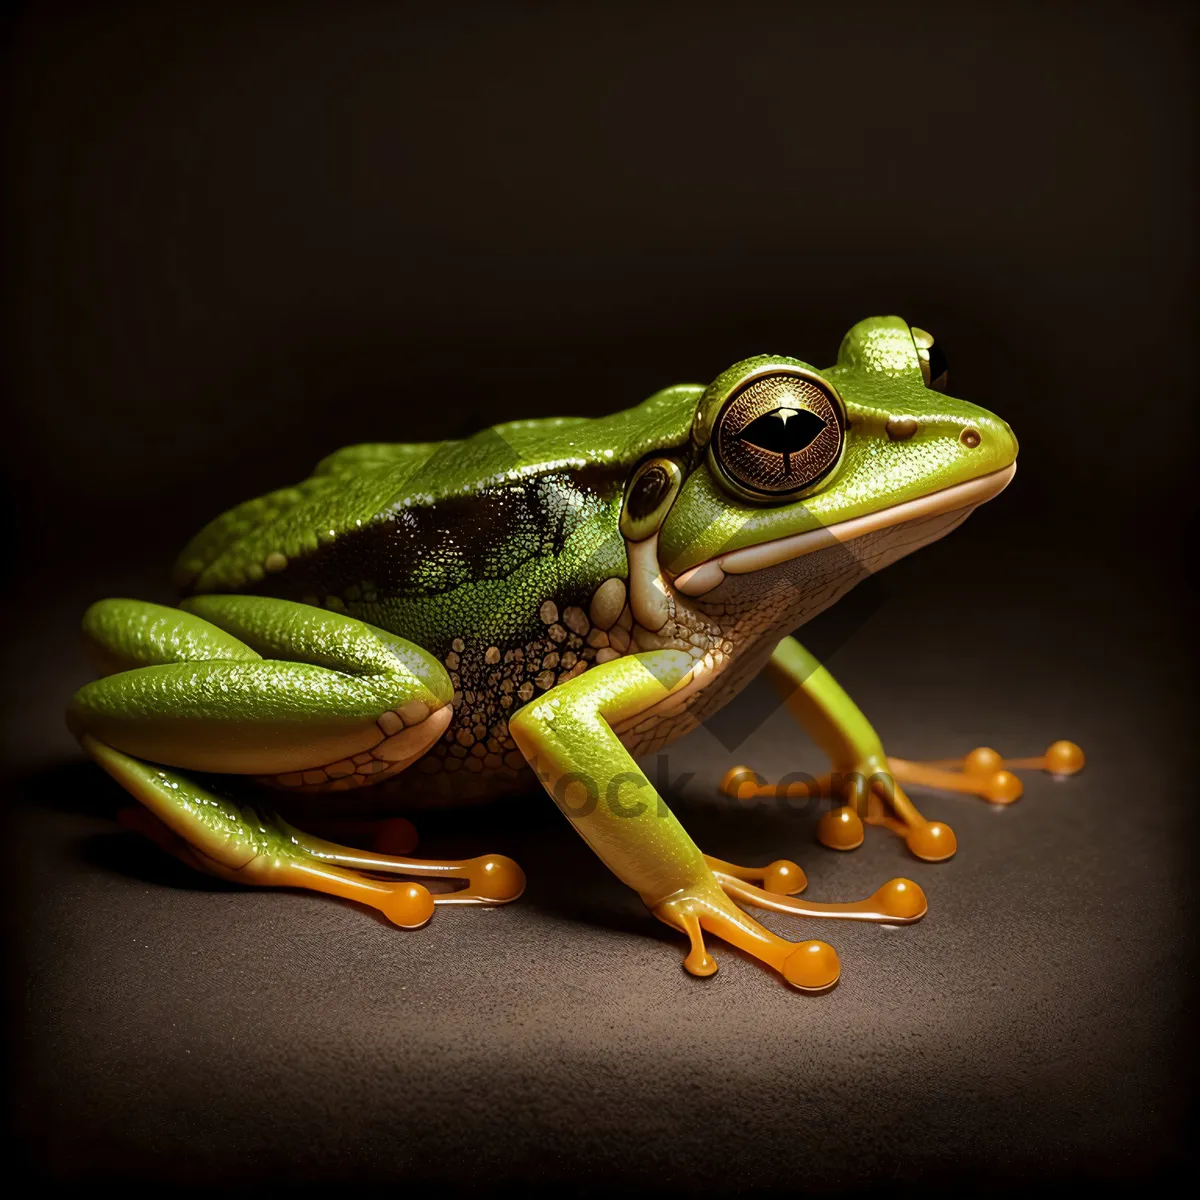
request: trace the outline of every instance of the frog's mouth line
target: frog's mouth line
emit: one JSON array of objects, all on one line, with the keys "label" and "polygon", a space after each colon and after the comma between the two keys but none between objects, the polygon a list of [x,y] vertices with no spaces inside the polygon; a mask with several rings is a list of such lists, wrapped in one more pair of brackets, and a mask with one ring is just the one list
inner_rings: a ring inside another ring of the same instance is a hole
[{"label": "frog's mouth line", "polygon": [[1017,466],[1014,461],[1009,466],[961,483],[867,514],[830,525],[727,552],[683,572],[674,581],[674,587],[688,596],[704,595],[720,584],[728,574],[740,575],[764,569],[837,544],[848,542],[878,530],[975,506],[997,496],[1014,478]]}]

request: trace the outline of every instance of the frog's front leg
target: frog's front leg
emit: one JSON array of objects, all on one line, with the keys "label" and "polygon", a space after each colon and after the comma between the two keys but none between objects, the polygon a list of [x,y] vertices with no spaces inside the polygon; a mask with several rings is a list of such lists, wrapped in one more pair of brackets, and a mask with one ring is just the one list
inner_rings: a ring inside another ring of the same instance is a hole
[{"label": "frog's front leg", "polygon": [[[912,854],[927,861],[944,861],[956,852],[956,839],[948,824],[926,821],[899,785],[909,783],[974,794],[996,803],[1009,803],[1021,795],[1021,785],[1010,769],[1030,767],[1048,770],[1058,774],[1073,774],[1083,766],[1083,752],[1071,742],[1056,742],[1042,757],[1006,760],[984,747],[961,759],[919,764],[885,755],[880,739],[863,714],[816,658],[791,636],[777,645],[765,673],[792,713],[830,758],[833,770],[814,785],[818,792],[843,802],[821,817],[817,837],[833,849],[853,849],[862,843],[865,823],[887,827],[904,838]],[[747,767],[735,767],[726,775],[721,787],[731,796],[742,797],[808,794],[809,784],[762,785]]]},{"label": "frog's front leg", "polygon": [[[361,622],[305,605],[259,597],[202,596],[175,610],[123,599],[95,604],[85,617],[85,633],[106,676],[82,688],[72,700],[67,721],[87,751],[145,807],[129,822],[190,865],[245,884],[308,887],[370,904],[402,927],[423,924],[437,903],[500,903],[521,893],[524,877],[512,861],[497,855],[461,862],[419,860],[343,848],[296,830],[268,809],[225,794],[229,789],[191,777],[191,771],[250,776],[285,789],[340,791],[370,784],[401,771],[439,738],[450,718],[451,683],[443,668],[420,647]],[[378,879],[379,874],[467,880],[467,888],[433,898],[424,886]]]},{"label": "frog's front leg", "polygon": [[737,881],[716,874],[619,740],[614,727],[659,703],[690,680],[694,659],[680,652],[665,650],[633,655],[594,667],[583,675],[558,685],[522,709],[508,724],[512,736],[554,800],[601,859],[625,883],[637,891],[656,917],[687,935],[691,948],[683,965],[695,975],[709,975],[717,966],[704,947],[704,931],[726,940],[781,973],[790,984],[806,990],[824,990],[837,980],[839,969],[836,953],[824,941],[789,942],[771,933],[732,902],[727,893]]}]

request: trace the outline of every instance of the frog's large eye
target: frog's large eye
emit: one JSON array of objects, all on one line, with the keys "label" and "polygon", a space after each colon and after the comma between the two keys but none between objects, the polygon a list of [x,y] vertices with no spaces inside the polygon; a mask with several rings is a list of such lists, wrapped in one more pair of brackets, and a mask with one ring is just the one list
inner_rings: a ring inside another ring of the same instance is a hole
[{"label": "frog's large eye", "polygon": [[947,384],[947,361],[941,348],[931,334],[913,325],[911,331],[924,381],[927,387],[945,393]]},{"label": "frog's large eye", "polygon": [[714,423],[709,453],[718,475],[734,493],[756,500],[784,501],[795,498],[816,486],[836,468],[844,446],[845,422],[841,401],[831,386],[820,377],[780,370],[748,381],[725,401]]}]

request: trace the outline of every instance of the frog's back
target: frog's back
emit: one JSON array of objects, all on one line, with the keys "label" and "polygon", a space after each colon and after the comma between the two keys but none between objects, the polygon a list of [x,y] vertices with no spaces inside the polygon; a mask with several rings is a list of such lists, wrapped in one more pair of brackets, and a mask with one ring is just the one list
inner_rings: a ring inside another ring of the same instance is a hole
[{"label": "frog's back", "polygon": [[622,490],[631,465],[648,453],[686,444],[700,386],[684,385],[660,391],[636,407],[604,418],[560,418],[509,422],[458,441],[415,444],[370,444],[347,447],[323,460],[309,479],[242,504],[214,520],[192,540],[178,559],[175,582],[183,594],[259,591],[352,611],[370,594],[369,611],[355,613],[410,636],[419,633],[399,612],[380,613],[379,604],[442,600],[464,586],[509,578],[529,561],[575,554],[599,570],[613,571],[624,556],[616,526]]}]

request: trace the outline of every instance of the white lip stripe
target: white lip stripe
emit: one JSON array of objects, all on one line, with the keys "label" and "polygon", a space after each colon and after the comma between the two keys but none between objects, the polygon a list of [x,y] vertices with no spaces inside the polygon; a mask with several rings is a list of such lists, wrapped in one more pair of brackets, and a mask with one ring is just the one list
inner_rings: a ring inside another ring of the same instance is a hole
[{"label": "white lip stripe", "polygon": [[965,482],[875,512],[827,526],[729,552],[687,570],[674,581],[674,586],[685,594],[698,595],[708,591],[720,583],[725,574],[742,574],[766,568],[839,543],[847,542],[880,529],[982,503],[998,494],[1009,484],[1016,472],[1015,464]]}]

